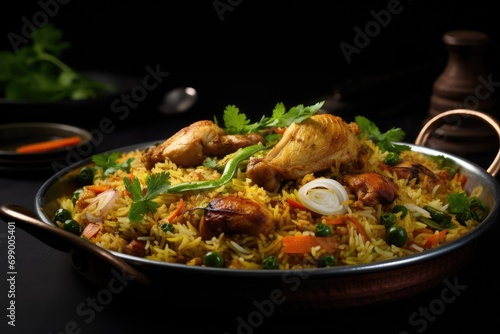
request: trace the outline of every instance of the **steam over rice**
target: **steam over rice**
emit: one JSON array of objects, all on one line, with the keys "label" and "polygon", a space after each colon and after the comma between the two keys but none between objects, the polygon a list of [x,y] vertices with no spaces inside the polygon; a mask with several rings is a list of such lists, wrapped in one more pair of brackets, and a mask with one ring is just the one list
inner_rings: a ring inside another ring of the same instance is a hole
[{"label": "steam over rice", "polygon": [[[446,199],[449,194],[464,191],[458,174],[441,187],[446,187],[446,191],[428,190],[426,180],[399,179],[388,170],[384,170],[379,167],[388,153],[382,153],[372,141],[361,139],[365,151],[372,152],[368,163],[361,172],[373,171],[390,177],[398,186],[398,197],[391,206],[402,204],[411,210],[402,220],[398,214],[397,224],[404,227],[409,239],[401,248],[386,242],[387,228],[379,222],[384,210],[382,205],[361,208],[355,205],[356,195],[350,191],[346,215],[351,216],[360,224],[370,239],[365,242],[359,228],[350,219],[331,226],[335,246],[332,251],[316,245],[304,254],[285,253],[282,240],[285,236],[315,235],[315,225],[320,222],[327,223],[334,218],[317,215],[309,211],[292,207],[286,199],[292,199],[300,203],[298,188],[314,179],[326,177],[339,180],[343,177],[337,169],[317,174],[309,174],[299,180],[286,182],[276,194],[252,184],[245,171],[245,165],[241,165],[232,180],[219,188],[206,191],[190,191],[176,194],[164,193],[153,200],[160,204],[156,212],[145,214],[142,222],[131,222],[128,215],[132,200],[124,186],[124,178],[134,176],[144,185],[148,173],[170,172],[169,182],[173,185],[190,181],[217,179],[221,176],[220,171],[202,166],[194,168],[181,168],[168,160],[157,164],[150,172],[140,160],[145,151],[137,150],[124,153],[118,162],[133,158],[130,172],[119,170],[105,178],[95,174],[94,184],[116,189],[120,194],[106,214],[103,221],[98,223],[100,230],[90,241],[106,249],[118,252],[127,252],[127,245],[134,239],[146,248],[144,257],[152,260],[198,266],[203,265],[203,256],[210,251],[217,251],[223,254],[226,268],[261,269],[263,260],[274,255],[278,260],[280,269],[309,268],[318,267],[320,258],[326,254],[334,255],[337,266],[361,264],[402,257],[450,242],[469,232],[480,223],[470,219],[464,226],[453,220],[457,228],[448,229],[446,233],[432,230],[419,220],[419,216],[426,213],[422,208],[426,203],[437,209],[446,209],[447,203]],[[241,234],[227,235],[223,233],[208,240],[203,240],[198,229],[207,204],[214,198],[228,195],[250,199],[265,205],[272,213],[276,229],[269,234],[254,236]],[[437,170],[436,163],[421,153],[406,151],[400,155],[402,159],[420,163],[433,171]],[[83,212],[78,210],[70,197],[60,198],[60,207],[69,210],[74,219],[84,226],[88,224]],[[182,212],[171,221],[174,230],[166,232],[161,227],[179,206],[181,198],[185,202]],[[438,244],[429,244],[428,239],[432,234],[439,237]],[[472,196],[480,196],[482,189],[477,188]],[[264,155],[264,150],[254,156]]]}]

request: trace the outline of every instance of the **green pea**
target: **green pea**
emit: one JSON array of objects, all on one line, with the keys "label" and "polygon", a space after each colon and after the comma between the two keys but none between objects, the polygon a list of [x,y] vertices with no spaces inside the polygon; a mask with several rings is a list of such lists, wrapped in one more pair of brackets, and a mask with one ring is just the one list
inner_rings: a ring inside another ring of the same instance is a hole
[{"label": "green pea", "polygon": [[336,264],[336,258],[332,255],[323,255],[323,256],[319,258],[318,267],[323,267],[321,268],[328,267],[334,267]]},{"label": "green pea", "polygon": [[164,223],[160,225],[160,228],[165,232],[173,232],[174,230],[174,228],[173,224],[169,223]]},{"label": "green pea", "polygon": [[392,166],[396,165],[400,160],[399,156],[397,153],[393,152],[389,152],[384,160],[385,163]]},{"label": "green pea", "polygon": [[80,196],[83,192],[83,189],[79,189],[75,191],[74,192],[72,196],[72,201],[73,205],[76,205],[76,203]]},{"label": "green pea", "polygon": [[82,233],[83,229],[83,228],[76,220],[72,219],[68,219],[64,221],[63,225],[63,229],[72,233],[76,235],[80,235]]},{"label": "green pea", "polygon": [[77,177],[77,181],[80,186],[83,186],[92,184],[94,180],[94,173],[91,167],[85,166],[87,167],[83,167],[79,172]]},{"label": "green pea", "polygon": [[398,247],[402,246],[407,242],[408,238],[407,232],[404,227],[397,225],[390,227],[387,233],[387,242]]},{"label": "green pea", "polygon": [[397,205],[392,209],[392,213],[396,214],[400,212],[401,212],[401,214],[400,218],[403,219],[408,213],[408,209],[403,205]]},{"label": "green pea", "polygon": [[203,259],[203,262],[205,266],[210,267],[217,267],[221,268],[225,265],[223,256],[220,252],[216,251],[210,251],[205,254],[205,255]]},{"label": "green pea", "polygon": [[396,224],[397,220],[397,218],[395,214],[390,212],[386,212],[382,214],[380,219],[380,223],[388,228]]},{"label": "green pea", "polygon": [[67,209],[61,208],[59,208],[56,212],[53,219],[54,222],[60,222],[62,223],[66,221],[67,220],[72,218],[70,213]]},{"label": "green pea", "polygon": [[319,223],[315,225],[315,236],[320,237],[327,237],[332,235],[332,232],[330,226],[327,225],[322,223]]},{"label": "green pea", "polygon": [[265,269],[279,269],[279,263],[277,257],[273,256],[269,256],[265,258],[262,263],[262,268]]}]

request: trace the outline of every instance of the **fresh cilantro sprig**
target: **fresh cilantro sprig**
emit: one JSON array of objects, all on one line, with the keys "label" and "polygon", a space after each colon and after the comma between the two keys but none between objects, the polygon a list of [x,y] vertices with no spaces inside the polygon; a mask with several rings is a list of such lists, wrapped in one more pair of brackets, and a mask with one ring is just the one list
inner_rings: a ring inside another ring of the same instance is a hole
[{"label": "fresh cilantro sprig", "polygon": [[406,134],[401,128],[390,128],[387,132],[383,133],[378,128],[375,123],[363,116],[356,116],[355,121],[360,128],[361,134],[372,140],[379,148],[382,152],[386,152],[386,151],[395,153],[399,155],[403,151],[411,150],[410,146],[394,143],[401,141]]},{"label": "fresh cilantro sprig", "polygon": [[204,166],[208,168],[215,168],[217,164],[217,161],[209,157],[208,157],[204,160],[203,165]]},{"label": "fresh cilantro sprig", "polygon": [[450,175],[452,176],[456,174],[460,167],[455,161],[450,158],[446,157],[442,155],[437,155],[430,158],[437,163],[439,169],[443,169],[447,170]]},{"label": "fresh cilantro sprig", "polygon": [[315,114],[320,110],[324,103],[323,101],[310,106],[298,105],[291,108],[287,111],[283,103],[277,103],[273,110],[272,117],[264,116],[257,122],[252,123],[245,114],[240,112],[239,108],[233,105],[228,105],[224,111],[223,118],[225,131],[230,134],[242,134],[255,133],[267,129],[275,127],[287,127],[293,123],[300,123],[305,119]]},{"label": "fresh cilantro sprig", "polygon": [[457,220],[461,225],[465,225],[466,221],[472,218],[478,222],[482,222],[487,215],[489,210],[485,202],[477,197],[468,197],[465,192],[460,192],[448,196],[447,201],[449,205],[448,208],[448,212],[455,214]]},{"label": "fresh cilantro sprig", "polygon": [[126,189],[131,195],[133,201],[130,208],[128,216],[131,222],[138,222],[142,221],[144,214],[149,213],[147,212],[155,213],[160,204],[154,201],[154,199],[169,189],[170,185],[169,179],[170,175],[168,172],[162,172],[157,174],[149,174],[146,179],[146,184],[145,193],[144,193],[138,178],[134,177],[132,181],[128,178],[124,178],[124,184]]},{"label": "fresh cilantro sprig", "polygon": [[101,170],[102,173],[101,178],[104,179],[109,175],[114,173],[118,170],[123,170],[130,173],[130,165],[134,158],[130,158],[125,161],[119,164],[117,160],[123,155],[119,152],[113,152],[111,153],[104,153],[92,156],[92,160],[95,164],[94,169]]},{"label": "fresh cilantro sprig", "polygon": [[36,31],[32,36],[31,44],[27,44],[19,48],[16,52],[6,51],[0,51],[0,94],[7,99],[18,100],[23,99],[27,100],[46,101],[73,100],[95,98],[106,92],[116,90],[110,85],[93,80],[74,70],[61,60],[62,52],[70,46],[69,42],[62,40],[62,32],[49,23]]}]

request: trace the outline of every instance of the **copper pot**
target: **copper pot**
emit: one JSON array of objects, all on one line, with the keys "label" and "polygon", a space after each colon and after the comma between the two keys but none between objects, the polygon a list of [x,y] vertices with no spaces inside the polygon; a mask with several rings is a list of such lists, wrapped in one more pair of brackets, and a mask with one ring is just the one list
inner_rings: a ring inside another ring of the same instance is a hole
[{"label": "copper pot", "polygon": [[[54,226],[51,219],[58,207],[57,198],[74,191],[67,177],[89,161],[84,160],[56,174],[46,181],[37,193],[35,200],[36,213],[16,205],[4,205],[0,207],[0,216],[6,221],[15,221],[19,227],[56,249],[69,253],[75,269],[91,282],[106,289],[113,280],[119,280],[127,286],[126,294],[143,299],[162,299],[166,296],[177,298],[177,303],[192,302],[191,297],[199,299],[207,296],[214,303],[222,305],[243,298],[279,303],[292,308],[344,308],[385,303],[414,296],[427,290],[459,272],[474,256],[477,242],[495,222],[498,216],[500,203],[500,185],[495,178],[500,168],[500,151],[487,171],[475,164],[453,155],[435,150],[425,146],[436,127],[451,117],[477,118],[486,122],[500,135],[500,128],[496,120],[486,114],[470,110],[460,109],[442,113],[429,120],[422,129],[414,145],[408,144],[415,151],[431,155],[444,155],[458,163],[468,180],[466,187],[468,191],[479,185],[485,187],[481,198],[492,210],[482,223],[468,234],[446,245],[401,258],[368,264],[344,266],[330,268],[295,270],[241,270],[199,267],[153,261],[124,254],[108,251]],[[175,288],[193,280],[197,281],[193,291]],[[122,148],[123,151],[149,146],[150,142],[138,146]]]}]

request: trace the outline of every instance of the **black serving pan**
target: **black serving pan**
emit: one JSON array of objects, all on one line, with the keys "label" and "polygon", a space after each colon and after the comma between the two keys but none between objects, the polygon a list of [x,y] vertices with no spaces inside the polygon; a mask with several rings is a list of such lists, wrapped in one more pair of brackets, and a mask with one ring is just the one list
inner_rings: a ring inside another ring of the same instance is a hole
[{"label": "black serving pan", "polygon": [[[245,299],[259,303],[264,301],[292,308],[344,308],[383,304],[417,295],[437,285],[459,272],[474,256],[478,241],[496,222],[499,212],[500,186],[495,177],[500,167],[500,151],[487,171],[477,165],[457,156],[436,150],[425,146],[433,132],[449,116],[478,118],[490,124],[500,136],[500,128],[496,120],[482,112],[460,109],[443,113],[429,120],[420,133],[415,144],[407,144],[415,151],[431,155],[443,155],[456,161],[467,178],[466,191],[480,185],[484,188],[481,198],[491,209],[490,213],[478,227],[459,239],[435,249],[401,258],[368,264],[299,270],[240,270],[221,268],[211,268],[159,262],[105,250],[74,235],[57,228],[51,221],[58,206],[56,199],[63,194],[73,193],[74,187],[69,180],[81,166],[90,161],[84,160],[71,166],[48,179],[39,190],[35,199],[36,213],[14,204],[0,206],[0,216],[7,221],[15,221],[19,227],[57,249],[69,253],[75,269],[91,282],[103,288],[112,288],[114,283],[119,281],[127,287],[125,293],[134,298],[160,300],[168,300],[179,305],[190,306],[194,301],[209,300],[211,307],[231,305],[231,301],[240,301]],[[150,143],[118,149],[122,151],[147,147]]]}]

